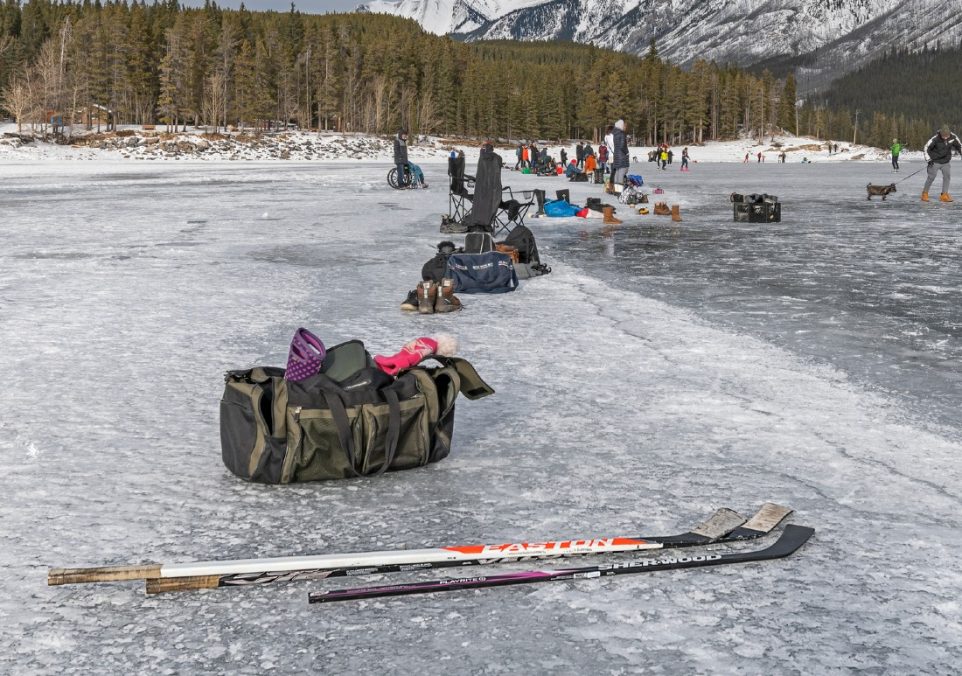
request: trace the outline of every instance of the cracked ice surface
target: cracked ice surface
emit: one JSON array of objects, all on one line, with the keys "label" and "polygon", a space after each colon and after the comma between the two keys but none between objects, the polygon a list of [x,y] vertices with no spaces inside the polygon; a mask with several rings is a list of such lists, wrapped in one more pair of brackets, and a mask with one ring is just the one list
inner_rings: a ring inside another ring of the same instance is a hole
[{"label": "cracked ice surface", "polygon": [[[0,585],[0,671],[7,673],[486,673],[821,673],[860,669],[875,673],[949,673],[962,658],[959,486],[960,427],[951,414],[960,401],[959,206],[917,205],[915,180],[884,204],[864,202],[864,183],[891,181],[877,166],[696,166],[691,174],[652,175],[682,207],[683,223],[634,215],[612,234],[595,221],[530,221],[553,273],[505,296],[467,297],[460,316],[403,316],[397,308],[438,239],[439,214],[447,209],[442,165],[425,164],[430,191],[392,192],[383,181],[388,165],[188,164],[139,166],[102,162],[1,165],[4,250],[0,251],[0,365],[7,377],[0,438],[4,580]],[[283,362],[290,334],[303,324],[330,344],[361,337],[372,351],[392,353],[409,338],[441,331],[458,333],[466,355],[498,392],[486,400],[459,403],[453,455],[438,465],[368,480],[275,487],[245,484],[221,465],[216,411],[225,369]],[[748,512],[767,499],[791,505],[817,535],[795,558],[763,564],[308,607],[308,590],[349,586],[366,578],[145,597],[137,584],[45,587],[46,566],[168,562],[581,536],[673,534],[724,505]],[[781,226],[733,225],[726,196],[730,191],[779,193],[786,205]],[[569,184],[505,173],[505,183],[553,190]],[[599,189],[575,184],[578,201]]]}]

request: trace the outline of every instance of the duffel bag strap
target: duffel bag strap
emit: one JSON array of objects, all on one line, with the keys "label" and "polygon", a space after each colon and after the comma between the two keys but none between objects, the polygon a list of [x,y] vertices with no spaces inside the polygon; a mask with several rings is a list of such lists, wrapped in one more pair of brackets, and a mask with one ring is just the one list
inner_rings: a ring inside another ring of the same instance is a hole
[{"label": "duffel bag strap", "polygon": [[348,417],[343,402],[337,393],[325,389],[323,393],[336,427],[341,446],[347,456],[350,470],[354,476],[361,476],[356,467],[356,451]]},{"label": "duffel bag strap", "polygon": [[368,474],[368,476],[377,476],[386,472],[393,463],[396,456],[400,433],[401,418],[400,413],[400,402],[397,392],[390,388],[384,388],[381,391],[387,401],[389,409],[388,427],[386,440],[385,455],[385,460],[381,467],[377,470]]}]

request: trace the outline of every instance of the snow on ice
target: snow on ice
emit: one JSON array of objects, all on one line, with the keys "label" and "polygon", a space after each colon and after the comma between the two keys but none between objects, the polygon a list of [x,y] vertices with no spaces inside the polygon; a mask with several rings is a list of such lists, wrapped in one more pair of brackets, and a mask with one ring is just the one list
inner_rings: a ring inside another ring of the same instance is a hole
[{"label": "snow on ice", "polygon": [[[429,191],[391,191],[384,182],[389,163],[163,161],[138,163],[98,149],[89,163],[11,149],[0,155],[4,244],[0,274],[0,363],[7,378],[0,437],[3,541],[0,604],[3,673],[571,673],[951,673],[962,658],[960,542],[960,374],[960,206],[917,203],[920,176],[907,180],[885,203],[865,201],[864,184],[897,181],[921,166],[906,160],[900,177],[879,161],[815,165],[738,164],[741,147],[695,149],[691,174],[632,166],[682,209],[683,223],[618,211],[626,223],[613,232],[579,219],[530,220],[552,273],[498,297],[469,296],[456,316],[405,316],[397,309],[436,244],[447,203],[444,161],[424,159]],[[458,405],[453,454],[438,465],[372,479],[278,487],[247,484],[230,475],[220,462],[217,405],[226,369],[284,362],[288,339],[299,325],[312,329],[328,344],[361,337],[372,352],[392,353],[413,336],[450,331],[497,395]],[[749,512],[768,499],[795,507],[794,521],[817,528],[814,539],[792,559],[753,565],[309,607],[308,590],[352,586],[337,580],[145,597],[137,584],[45,587],[47,566],[173,562],[582,536],[668,534],[684,529],[722,505]],[[768,226],[732,223],[728,192],[773,192],[784,200],[783,222]],[[600,192],[599,187],[504,173],[514,188],[571,188],[575,201]]]}]

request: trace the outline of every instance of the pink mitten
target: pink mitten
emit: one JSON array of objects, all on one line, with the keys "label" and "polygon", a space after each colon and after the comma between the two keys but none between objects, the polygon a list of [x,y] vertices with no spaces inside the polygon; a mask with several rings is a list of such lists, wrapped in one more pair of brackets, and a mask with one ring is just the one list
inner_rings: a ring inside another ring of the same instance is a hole
[{"label": "pink mitten", "polygon": [[402,370],[414,367],[423,360],[434,354],[440,354],[446,356],[453,356],[457,348],[457,340],[451,336],[442,335],[435,337],[422,337],[408,342],[397,354],[390,356],[376,355],[373,360],[381,370],[390,375],[395,375]]}]

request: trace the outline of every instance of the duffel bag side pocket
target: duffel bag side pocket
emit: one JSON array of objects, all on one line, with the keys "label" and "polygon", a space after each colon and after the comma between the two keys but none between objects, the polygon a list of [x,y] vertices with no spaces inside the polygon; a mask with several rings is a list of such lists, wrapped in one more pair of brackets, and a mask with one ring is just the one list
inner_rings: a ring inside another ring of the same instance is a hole
[{"label": "duffel bag side pocket", "polygon": [[220,427],[223,463],[232,473],[246,480],[277,484],[280,480],[280,469],[285,450],[284,445],[271,437],[270,421],[264,416],[265,406],[269,416],[272,406],[272,384],[270,380],[265,383],[257,383],[229,380],[220,403]]},{"label": "duffel bag side pocket", "polygon": [[[291,407],[288,412],[288,450],[282,473],[282,483],[350,478],[358,475],[341,443],[338,426],[330,409],[303,409],[299,407]],[[345,408],[348,424],[348,432],[353,440],[354,448],[360,448],[362,443],[360,407]]]},{"label": "duffel bag side pocket", "polygon": [[361,474],[368,475],[397,470],[411,469],[427,464],[429,456],[430,423],[424,395],[419,393],[410,398],[398,401],[397,437],[392,450],[391,404],[366,404],[360,407],[363,434],[360,451]]},{"label": "duffel bag side pocket", "polygon": [[454,367],[446,366],[439,369],[434,369],[429,372],[436,388],[439,408],[437,421],[434,427],[429,462],[437,462],[447,457],[451,449],[454,428],[455,404],[461,385],[460,375]]}]

